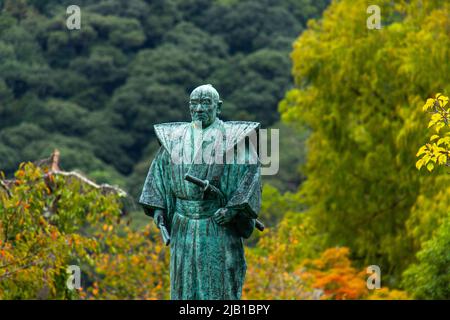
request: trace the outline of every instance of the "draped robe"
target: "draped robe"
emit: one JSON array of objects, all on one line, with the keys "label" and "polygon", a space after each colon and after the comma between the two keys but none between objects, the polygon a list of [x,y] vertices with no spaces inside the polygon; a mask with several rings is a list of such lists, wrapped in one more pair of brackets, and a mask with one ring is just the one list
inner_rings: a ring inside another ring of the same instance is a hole
[{"label": "draped robe", "polygon": [[[193,300],[198,299],[240,299],[246,270],[246,264],[244,255],[243,238],[247,238],[251,235],[260,209],[261,197],[260,164],[253,144],[245,142],[245,137],[259,128],[259,123],[235,121],[223,122],[218,119],[206,129],[196,129],[194,123],[171,123],[155,125],[155,131],[161,146],[149,169],[139,201],[146,209],[146,214],[153,217],[155,209],[162,209],[171,238],[170,249],[170,293],[171,299]],[[225,203],[221,203],[213,194],[205,194],[201,188],[184,179],[186,173],[209,182],[221,190],[225,196]],[[218,225],[211,216],[221,207],[236,209],[238,213],[230,223],[223,225]],[[235,151],[239,145],[244,147],[242,152]],[[217,156],[222,157],[223,163],[217,160]]]}]

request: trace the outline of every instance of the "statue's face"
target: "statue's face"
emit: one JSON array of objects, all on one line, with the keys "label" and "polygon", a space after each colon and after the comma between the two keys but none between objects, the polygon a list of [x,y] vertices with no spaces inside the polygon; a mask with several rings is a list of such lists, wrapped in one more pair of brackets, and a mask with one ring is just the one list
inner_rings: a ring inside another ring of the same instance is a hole
[{"label": "statue's face", "polygon": [[216,119],[218,114],[220,113],[220,103],[209,91],[205,90],[194,90],[191,95],[189,104],[192,121],[201,121],[203,129],[212,124]]}]

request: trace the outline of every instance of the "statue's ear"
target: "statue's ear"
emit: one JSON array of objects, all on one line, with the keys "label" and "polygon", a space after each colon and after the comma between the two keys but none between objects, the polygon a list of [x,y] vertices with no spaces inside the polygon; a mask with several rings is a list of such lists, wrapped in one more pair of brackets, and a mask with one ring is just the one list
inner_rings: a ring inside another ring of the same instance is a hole
[{"label": "statue's ear", "polygon": [[220,99],[217,104],[217,114],[220,114],[222,109],[222,105],[223,103]]}]

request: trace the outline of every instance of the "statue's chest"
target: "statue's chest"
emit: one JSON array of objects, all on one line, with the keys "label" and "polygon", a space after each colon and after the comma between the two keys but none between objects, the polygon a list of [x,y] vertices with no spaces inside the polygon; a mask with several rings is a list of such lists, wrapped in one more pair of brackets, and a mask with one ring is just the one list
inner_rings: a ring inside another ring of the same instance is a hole
[{"label": "statue's chest", "polygon": [[215,186],[219,186],[223,171],[223,164],[214,160],[217,153],[223,154],[222,146],[218,145],[216,137],[212,134],[204,135],[200,137],[195,136],[191,133],[187,134],[181,139],[177,141],[178,145],[173,145],[171,148],[179,153],[175,155],[176,159],[181,161],[173,161],[171,168],[171,176],[172,188],[176,196],[180,198],[191,199],[202,199],[203,195],[203,191],[197,186],[183,179],[187,173],[202,180],[207,180]]}]

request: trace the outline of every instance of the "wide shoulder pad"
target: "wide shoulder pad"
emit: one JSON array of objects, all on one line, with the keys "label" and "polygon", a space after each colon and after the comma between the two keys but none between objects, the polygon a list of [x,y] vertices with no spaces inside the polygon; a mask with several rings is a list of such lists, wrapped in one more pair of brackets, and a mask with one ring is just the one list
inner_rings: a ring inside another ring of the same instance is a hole
[{"label": "wide shoulder pad", "polygon": [[226,133],[226,142],[227,150],[231,149],[238,143],[246,137],[250,137],[251,140],[253,136],[256,140],[257,138],[258,131],[260,127],[260,123],[256,122],[244,121],[224,121],[224,126]]},{"label": "wide shoulder pad", "polygon": [[157,137],[160,143],[166,150],[171,151],[171,142],[176,141],[182,137],[183,137],[187,129],[189,128],[190,124],[189,122],[173,122],[169,123],[165,123],[159,124],[154,125],[154,129]]}]

